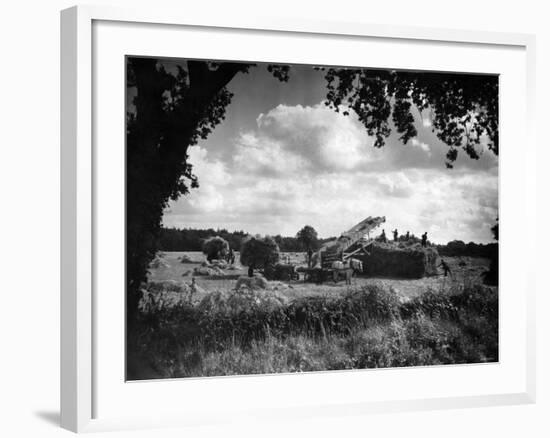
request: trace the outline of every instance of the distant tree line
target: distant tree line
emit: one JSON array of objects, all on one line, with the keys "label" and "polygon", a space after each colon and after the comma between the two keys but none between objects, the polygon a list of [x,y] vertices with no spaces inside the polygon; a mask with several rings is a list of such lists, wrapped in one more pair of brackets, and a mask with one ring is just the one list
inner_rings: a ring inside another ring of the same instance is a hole
[{"label": "distant tree line", "polygon": [[[204,241],[213,236],[218,236],[224,239],[228,242],[230,248],[236,251],[240,251],[243,240],[250,234],[243,231],[229,231],[226,229],[194,229],[186,228],[182,229],[172,228],[162,228],[159,236],[158,246],[161,251],[202,251]],[[279,235],[271,236],[278,246],[280,251],[285,252],[301,252],[307,250],[302,239],[298,237],[288,237]],[[316,250],[325,243],[335,238],[334,236],[322,239],[316,239],[308,244],[312,246],[311,250]]]},{"label": "distant tree line", "polygon": [[498,255],[498,243],[480,244],[472,242],[466,243],[460,240],[453,240],[444,245],[435,245],[440,255],[451,257],[465,257],[463,256],[475,257],[494,258],[497,253]]},{"label": "distant tree line", "polygon": [[[243,230],[235,231],[229,231],[225,229],[192,229],[162,228],[158,244],[160,251],[202,251],[205,240],[214,236],[218,236],[226,240],[233,251],[240,251],[243,240],[251,235]],[[453,240],[444,245],[433,245],[438,251],[440,255],[450,257],[478,257],[493,258],[498,252],[498,243],[481,244],[472,242],[466,243],[460,240]],[[303,252],[308,249],[300,231],[296,236],[292,237],[279,235],[271,236],[278,246],[281,252]],[[313,239],[308,243],[314,251],[318,249],[325,243],[336,238],[334,237]],[[421,242],[419,238],[410,233],[409,240]]]},{"label": "distant tree line", "polygon": [[226,240],[232,250],[239,250],[242,240],[249,234],[243,231],[234,231],[230,232],[225,229],[215,229],[211,228],[205,229],[192,229],[162,228],[159,236],[158,246],[161,251],[202,251],[204,241],[209,238],[214,236],[218,236]]}]

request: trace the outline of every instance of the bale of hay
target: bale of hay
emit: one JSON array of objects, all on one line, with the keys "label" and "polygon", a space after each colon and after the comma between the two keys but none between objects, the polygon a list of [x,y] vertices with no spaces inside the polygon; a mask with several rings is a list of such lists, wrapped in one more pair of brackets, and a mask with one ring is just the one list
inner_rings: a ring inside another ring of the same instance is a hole
[{"label": "bale of hay", "polygon": [[193,261],[189,255],[185,254],[183,254],[179,259],[181,263],[192,263]]},{"label": "bale of hay", "polygon": [[206,293],[204,289],[196,284],[196,283],[193,278],[193,281],[188,285],[189,289],[189,292],[192,294],[200,294],[204,295]]},{"label": "bale of hay", "polygon": [[264,289],[268,288],[269,284],[266,278],[260,275],[255,275],[252,277],[244,276],[240,276],[237,280],[236,284],[235,289],[238,290],[244,287],[252,290],[259,289]]},{"label": "bale of hay", "polygon": [[162,280],[160,281],[150,281],[146,283],[146,290],[149,292],[161,292],[165,291],[176,292],[186,292],[186,286],[184,283],[178,282],[174,280]]},{"label": "bale of hay", "polygon": [[425,276],[437,275],[437,264],[439,256],[437,250],[432,247],[423,247],[419,245],[406,246],[396,245],[392,243],[375,242],[367,248],[369,253],[359,257],[363,263],[363,272],[368,275],[375,276],[397,277],[406,278],[421,278]]},{"label": "bale of hay", "polygon": [[217,276],[224,275],[223,271],[216,267],[201,266],[199,267],[194,268],[193,273],[194,275],[201,276]]},{"label": "bale of hay", "polygon": [[157,255],[150,264],[150,268],[154,269],[167,268],[170,266],[163,258],[163,256],[159,255]]},{"label": "bale of hay", "polygon": [[288,284],[280,281],[270,281],[269,284],[271,291],[286,290],[293,287]]},{"label": "bale of hay", "polygon": [[221,269],[226,269],[228,265],[228,263],[224,260],[220,260],[216,259],[211,261],[211,266],[220,268]]},{"label": "bale of hay", "polygon": [[219,267],[217,266],[211,266],[213,267],[209,268],[215,272],[215,275],[225,275],[224,271]]}]

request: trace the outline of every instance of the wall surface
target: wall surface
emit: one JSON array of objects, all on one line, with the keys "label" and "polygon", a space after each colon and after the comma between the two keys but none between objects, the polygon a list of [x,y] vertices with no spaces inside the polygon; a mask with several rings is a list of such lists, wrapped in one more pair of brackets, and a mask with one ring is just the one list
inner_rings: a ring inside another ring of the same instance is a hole
[{"label": "wall surface", "polygon": [[[64,0],[28,0],[20,2],[5,2],[0,17],[2,67],[0,71],[0,101],[1,141],[0,146],[1,234],[2,300],[0,318],[0,380],[0,434],[7,437],[41,437],[66,436],[70,433],[58,428],[59,412],[59,158],[59,10],[74,4]],[[540,193],[539,230],[520,230],[525,233],[541,234],[540,257],[532,259],[539,267],[538,312],[538,401],[536,405],[369,416],[365,418],[317,419],[301,422],[273,424],[259,429],[255,424],[217,428],[112,433],[108,436],[191,436],[324,436],[416,436],[429,437],[524,436],[535,437],[549,436],[550,386],[547,371],[549,367],[549,319],[544,317],[549,305],[545,274],[548,258],[541,249],[549,246],[548,233],[543,227],[549,220],[546,190],[549,178],[545,169],[549,159],[548,148],[543,148],[542,124],[547,115],[548,81],[550,74],[550,38],[549,15],[542,1],[505,2],[481,0],[463,0],[459,2],[445,2],[441,0],[341,1],[317,1],[280,0],[276,2],[238,1],[205,1],[190,2],[194,7],[221,8],[230,16],[253,11],[264,14],[350,21],[361,20],[368,22],[533,33],[537,34],[537,119],[540,126],[538,168]],[[155,0],[154,5],[161,7],[187,7],[185,1]],[[95,3],[150,6],[151,2],[128,0]]]}]

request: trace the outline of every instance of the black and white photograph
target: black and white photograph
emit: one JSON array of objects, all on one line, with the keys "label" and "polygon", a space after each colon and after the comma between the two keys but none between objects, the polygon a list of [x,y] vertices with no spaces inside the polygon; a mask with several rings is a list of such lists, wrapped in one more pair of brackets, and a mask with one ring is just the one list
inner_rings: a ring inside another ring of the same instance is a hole
[{"label": "black and white photograph", "polygon": [[499,362],[499,286],[498,282],[499,172],[499,75],[388,69],[374,66],[344,66],[277,64],[243,61],[126,56],[126,379],[135,380],[356,370],[360,369],[479,364]]}]

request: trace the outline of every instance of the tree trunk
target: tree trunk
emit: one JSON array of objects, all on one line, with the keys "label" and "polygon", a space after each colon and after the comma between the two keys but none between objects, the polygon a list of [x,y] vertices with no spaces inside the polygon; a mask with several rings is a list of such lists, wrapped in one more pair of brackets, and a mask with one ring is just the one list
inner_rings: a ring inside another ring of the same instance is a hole
[{"label": "tree trunk", "polygon": [[192,61],[187,62],[190,82],[180,107],[170,112],[164,107],[164,94],[172,85],[174,78],[157,68],[157,60],[149,58],[131,58],[132,81],[137,90],[134,120],[128,123],[126,155],[127,164],[126,175],[126,268],[127,297],[126,302],[127,334],[132,335],[139,313],[138,307],[141,296],[141,284],[146,281],[148,266],[156,254],[163,213],[170,199],[175,199],[187,189],[181,178],[186,177],[193,181],[187,162],[187,148],[196,141],[198,127],[205,119],[212,125],[219,122],[219,116],[210,119],[209,111],[216,111],[211,107],[216,96],[238,72],[247,69],[246,64],[223,63],[215,70],[210,70],[206,62]]}]

